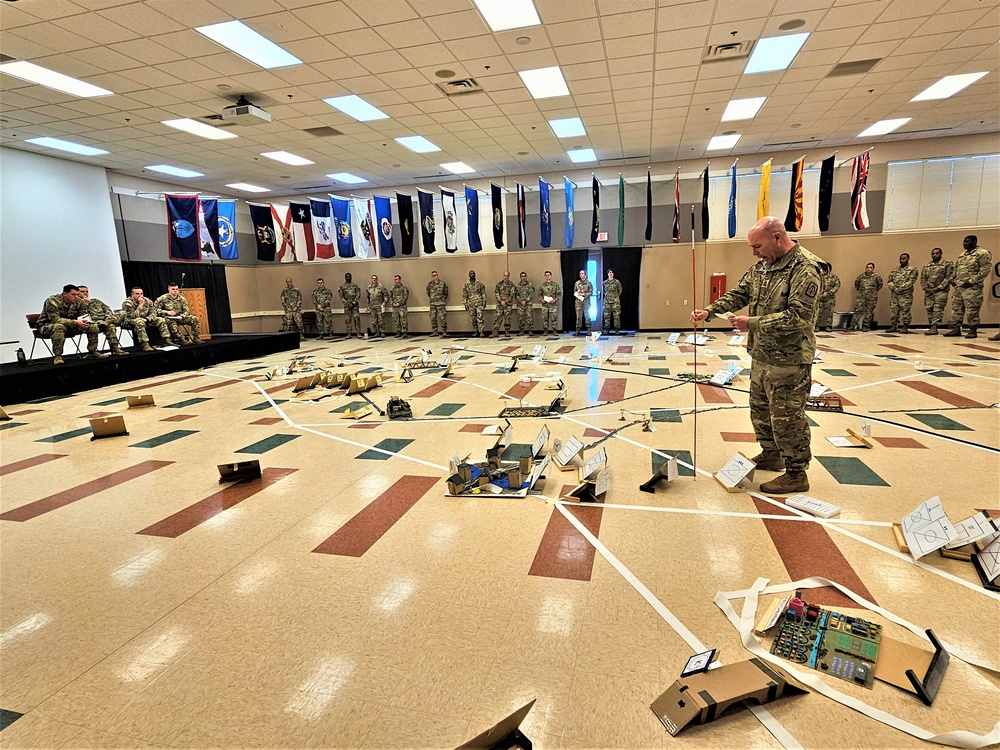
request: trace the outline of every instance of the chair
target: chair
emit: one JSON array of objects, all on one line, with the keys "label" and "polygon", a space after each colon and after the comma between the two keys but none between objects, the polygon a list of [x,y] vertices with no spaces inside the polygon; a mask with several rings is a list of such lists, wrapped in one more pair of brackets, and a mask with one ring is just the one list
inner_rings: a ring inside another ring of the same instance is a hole
[{"label": "chair", "polygon": [[303,329],[302,333],[304,337],[311,335],[314,336],[318,335],[317,320],[317,313],[314,311],[307,311],[302,311]]},{"label": "chair", "polygon": [[[33,359],[33,352],[36,344],[40,341],[48,351],[50,356],[54,356],[53,352],[48,343],[47,338],[42,336],[39,331],[37,322],[40,314],[26,314],[26,320],[27,324],[33,335],[33,341],[30,353],[28,359]],[[80,334],[67,335],[67,340],[70,340],[76,348],[76,352],[80,354],[80,347],[77,338]]]}]

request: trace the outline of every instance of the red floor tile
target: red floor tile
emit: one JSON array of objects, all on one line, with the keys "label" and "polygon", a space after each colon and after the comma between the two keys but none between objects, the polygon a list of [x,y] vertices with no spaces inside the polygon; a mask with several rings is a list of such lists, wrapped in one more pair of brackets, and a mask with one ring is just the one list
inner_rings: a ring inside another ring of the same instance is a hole
[{"label": "red floor tile", "polygon": [[[546,528],[529,571],[529,575],[543,577],[588,581],[591,579],[596,550],[558,510],[553,508]],[[589,503],[588,505],[567,507],[594,536],[599,536],[603,510]],[[572,490],[575,484],[563,485],[560,495]]]},{"label": "red floor tile", "polygon": [[40,454],[33,457],[5,464],[0,466],[0,476],[4,476],[19,471],[34,467],[66,456],[68,454]]},{"label": "red floor tile", "polygon": [[981,407],[986,405],[929,383],[915,380],[896,381],[902,385],[911,388],[950,405],[955,406],[976,406]]},{"label": "red floor tile", "polygon": [[874,440],[886,447],[895,448],[926,449],[927,447],[915,439],[907,437],[873,437]]}]

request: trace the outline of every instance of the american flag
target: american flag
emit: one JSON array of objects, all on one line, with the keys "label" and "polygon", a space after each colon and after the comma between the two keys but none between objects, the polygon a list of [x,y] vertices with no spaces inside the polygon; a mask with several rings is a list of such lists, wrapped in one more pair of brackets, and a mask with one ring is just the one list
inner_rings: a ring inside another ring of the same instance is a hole
[{"label": "american flag", "polygon": [[679,216],[680,212],[679,170],[679,167],[675,173],[675,206],[672,231],[672,243],[680,243],[680,220]]},{"label": "american flag", "polygon": [[852,169],[852,222],[855,230],[862,230],[869,225],[866,203],[866,184],[869,166],[870,154],[866,152],[854,158]]}]

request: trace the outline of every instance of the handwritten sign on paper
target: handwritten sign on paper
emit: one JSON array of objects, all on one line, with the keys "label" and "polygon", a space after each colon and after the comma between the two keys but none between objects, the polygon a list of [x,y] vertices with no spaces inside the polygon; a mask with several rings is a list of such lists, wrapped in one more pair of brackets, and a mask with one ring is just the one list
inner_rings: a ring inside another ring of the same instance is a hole
[{"label": "handwritten sign on paper", "polygon": [[547,443],[549,436],[549,431],[547,426],[543,425],[538,435],[532,445],[532,457],[537,457]]},{"label": "handwritten sign on paper", "polygon": [[820,396],[829,391],[828,387],[818,382],[814,382],[811,387],[809,396],[812,398],[816,398]]},{"label": "handwritten sign on paper", "polygon": [[582,442],[574,436],[571,436],[561,447],[556,456],[556,462],[563,466],[568,465],[583,448]]},{"label": "handwritten sign on paper", "polygon": [[605,464],[607,460],[605,447],[602,447],[596,454],[586,461],[580,471],[580,476],[581,480],[589,479],[601,466]]},{"label": "handwritten sign on paper", "polygon": [[981,539],[997,532],[997,527],[987,514],[982,510],[975,514],[954,524],[957,536],[945,546],[949,549],[957,548]]},{"label": "handwritten sign on paper", "polygon": [[680,333],[674,332],[669,335],[666,342],[668,344],[673,345],[677,343],[680,337]]},{"label": "handwritten sign on paper", "polygon": [[723,485],[730,488],[734,488],[755,469],[755,464],[741,454],[734,455],[717,473],[716,476]]},{"label": "handwritten sign on paper", "polygon": [[728,343],[731,346],[741,346],[745,344],[746,339],[745,335],[737,334],[732,336]]},{"label": "handwritten sign on paper", "polygon": [[597,474],[593,493],[596,498],[606,493],[610,487],[610,478],[611,470],[609,466]]},{"label": "handwritten sign on paper", "polygon": [[996,581],[1000,574],[1000,535],[995,540],[980,552],[976,553],[976,556],[988,581]]},{"label": "handwritten sign on paper", "polygon": [[902,519],[903,534],[914,560],[918,559],[946,545],[957,537],[957,531],[944,511],[939,497],[935,496],[923,503]]}]

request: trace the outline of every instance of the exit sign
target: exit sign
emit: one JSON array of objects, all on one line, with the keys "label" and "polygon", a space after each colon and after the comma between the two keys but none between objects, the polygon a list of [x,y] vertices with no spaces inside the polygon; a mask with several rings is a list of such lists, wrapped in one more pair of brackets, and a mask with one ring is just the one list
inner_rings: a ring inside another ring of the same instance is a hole
[{"label": "exit sign", "polygon": [[597,241],[600,242],[607,242],[608,240],[608,233],[606,232],[601,232],[597,234]]}]

